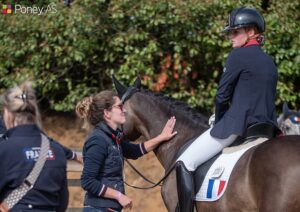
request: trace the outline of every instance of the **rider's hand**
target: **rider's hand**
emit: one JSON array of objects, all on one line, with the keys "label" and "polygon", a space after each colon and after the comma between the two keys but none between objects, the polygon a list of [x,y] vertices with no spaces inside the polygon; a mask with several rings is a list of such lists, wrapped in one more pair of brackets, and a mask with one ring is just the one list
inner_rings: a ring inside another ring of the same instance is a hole
[{"label": "rider's hand", "polygon": [[176,118],[174,116],[172,117],[168,120],[161,133],[159,136],[159,138],[163,141],[171,139],[171,138],[177,134],[177,131],[175,131],[173,132],[176,122]]},{"label": "rider's hand", "polygon": [[214,114],[210,116],[208,123],[210,127],[213,127],[215,123],[215,114]]},{"label": "rider's hand", "polygon": [[120,192],[118,192],[116,199],[117,199],[120,204],[121,204],[124,209],[128,209],[126,208],[132,209],[132,200],[128,197]]}]

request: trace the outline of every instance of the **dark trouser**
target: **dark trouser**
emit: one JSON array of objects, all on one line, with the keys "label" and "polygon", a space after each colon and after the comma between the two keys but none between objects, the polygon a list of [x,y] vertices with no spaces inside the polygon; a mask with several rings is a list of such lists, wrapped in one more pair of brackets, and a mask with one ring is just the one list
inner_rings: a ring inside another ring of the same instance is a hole
[{"label": "dark trouser", "polygon": [[103,212],[105,211],[100,209],[89,207],[84,207],[83,212]]},{"label": "dark trouser", "polygon": [[30,204],[17,204],[10,210],[8,211],[11,212],[55,212],[56,210],[56,208],[55,207],[47,206],[34,206]]},{"label": "dark trouser", "polygon": [[191,172],[187,170],[183,162],[182,161],[178,161],[176,165],[176,169],[177,187],[179,210],[179,212],[193,212],[194,206],[194,185],[193,176]]},{"label": "dark trouser", "polygon": [[96,208],[89,206],[84,206],[83,212],[119,212],[120,210],[113,209],[109,208]]}]

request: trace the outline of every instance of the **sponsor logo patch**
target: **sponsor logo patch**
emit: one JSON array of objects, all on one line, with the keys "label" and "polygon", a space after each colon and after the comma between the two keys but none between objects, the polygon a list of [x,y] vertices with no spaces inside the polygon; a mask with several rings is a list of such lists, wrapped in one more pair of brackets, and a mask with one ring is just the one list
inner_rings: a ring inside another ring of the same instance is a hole
[{"label": "sponsor logo patch", "polygon": [[[33,147],[29,148],[24,148],[23,150],[26,161],[30,162],[32,161],[36,161],[38,158],[39,157],[40,147]],[[49,149],[47,157],[47,160],[55,160],[55,156],[53,151],[51,150],[53,149]]]}]

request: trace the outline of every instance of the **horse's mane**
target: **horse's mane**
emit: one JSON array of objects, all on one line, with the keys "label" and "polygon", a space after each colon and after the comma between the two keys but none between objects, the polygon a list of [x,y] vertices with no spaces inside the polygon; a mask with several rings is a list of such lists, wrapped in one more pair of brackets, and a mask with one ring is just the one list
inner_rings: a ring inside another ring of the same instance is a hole
[{"label": "horse's mane", "polygon": [[163,95],[162,93],[158,93],[151,91],[147,89],[141,89],[141,92],[146,95],[154,98],[152,98],[158,106],[159,107],[169,116],[171,116],[175,115],[176,119],[179,119],[184,122],[187,126],[192,127],[199,127],[199,126],[207,128],[208,127],[207,122],[208,118],[195,109],[192,108],[185,103],[185,102],[177,100],[171,97]]}]

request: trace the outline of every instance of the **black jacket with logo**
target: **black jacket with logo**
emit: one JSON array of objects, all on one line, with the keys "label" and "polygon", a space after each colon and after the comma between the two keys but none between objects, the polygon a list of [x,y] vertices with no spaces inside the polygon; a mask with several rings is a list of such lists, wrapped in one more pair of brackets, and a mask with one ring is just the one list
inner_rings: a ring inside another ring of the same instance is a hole
[{"label": "black jacket with logo", "polygon": [[[74,160],[77,156],[75,151],[73,151],[70,149],[62,145],[54,140],[50,138],[48,138],[52,141],[56,143],[62,147],[65,153],[66,158],[69,160]],[[5,137],[6,128],[2,117],[0,117],[0,138],[3,137],[2,141],[3,140],[7,139]]]},{"label": "black jacket with logo", "polygon": [[[35,125],[20,125],[6,131],[5,135],[6,139],[0,142],[0,201],[1,203],[8,194],[18,187],[31,171],[39,155],[41,143],[41,130]],[[57,211],[65,211],[68,204],[68,192],[66,174],[66,159],[64,151],[58,144],[50,140],[50,148],[46,162],[33,188],[13,207],[12,212],[19,211],[45,209]]]}]

